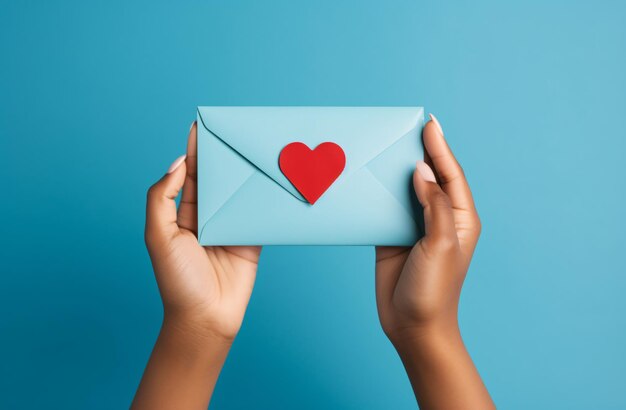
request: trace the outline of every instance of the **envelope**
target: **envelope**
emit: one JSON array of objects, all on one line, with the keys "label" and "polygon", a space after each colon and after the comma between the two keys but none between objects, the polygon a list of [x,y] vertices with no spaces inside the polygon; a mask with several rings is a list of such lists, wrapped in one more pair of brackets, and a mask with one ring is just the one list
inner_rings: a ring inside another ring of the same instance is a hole
[{"label": "envelope", "polygon": [[[422,107],[242,107],[210,106],[197,108],[198,133],[198,239],[201,245],[392,245],[412,246],[423,234],[423,217],[413,189],[412,176],[417,160],[423,159],[421,134],[424,123],[424,112]],[[318,179],[329,187],[314,201],[302,194],[307,178]],[[297,171],[305,181],[296,179]],[[325,176],[330,172],[335,179]]]}]

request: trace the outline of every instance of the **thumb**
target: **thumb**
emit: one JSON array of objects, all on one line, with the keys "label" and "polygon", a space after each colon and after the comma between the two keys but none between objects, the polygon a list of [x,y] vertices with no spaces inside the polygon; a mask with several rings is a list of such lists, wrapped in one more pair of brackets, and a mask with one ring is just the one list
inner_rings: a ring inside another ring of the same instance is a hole
[{"label": "thumb", "polygon": [[175,200],[183,186],[186,174],[185,154],[175,160],[170,167],[167,173],[148,190],[147,201],[145,236],[146,242],[149,248],[156,243],[161,243],[170,239],[179,231],[177,220],[176,204]]},{"label": "thumb", "polygon": [[451,203],[447,195],[436,182],[435,176],[431,168],[424,161],[418,161],[416,165],[416,169],[413,180],[416,194],[419,201],[423,208],[424,212],[425,236],[422,240],[426,246],[442,246],[447,247],[459,244],[458,242]]}]

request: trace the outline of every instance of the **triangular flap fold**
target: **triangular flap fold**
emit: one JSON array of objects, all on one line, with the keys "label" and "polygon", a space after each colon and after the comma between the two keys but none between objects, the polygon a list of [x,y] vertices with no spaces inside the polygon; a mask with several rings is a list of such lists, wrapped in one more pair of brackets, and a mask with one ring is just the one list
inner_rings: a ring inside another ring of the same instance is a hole
[{"label": "triangular flap fold", "polygon": [[329,141],[340,145],[346,154],[346,166],[340,178],[345,178],[362,167],[368,162],[420,124],[423,118],[423,109],[419,107],[225,107],[216,106],[212,107],[198,107],[199,118],[206,129],[229,146],[299,200],[306,201],[280,170],[278,161],[281,150],[290,143],[298,141],[304,143],[313,149],[321,143]]}]

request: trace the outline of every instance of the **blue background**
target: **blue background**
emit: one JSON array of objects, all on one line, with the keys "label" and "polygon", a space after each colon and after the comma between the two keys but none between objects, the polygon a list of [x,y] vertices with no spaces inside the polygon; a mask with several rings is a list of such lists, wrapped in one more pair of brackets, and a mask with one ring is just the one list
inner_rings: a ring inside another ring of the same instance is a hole
[{"label": "blue background", "polygon": [[[464,338],[497,404],[503,409],[626,409],[626,281],[624,234],[626,120],[626,3],[618,1],[308,1],[19,1],[0,2],[0,167],[2,178],[0,257],[0,408],[121,409],[129,405],[162,320],[160,301],[142,238],[145,191],[185,149],[187,129],[198,105],[422,105],[437,114],[470,180],[485,228],[462,295],[461,322]],[[214,408],[306,408],[413,409],[414,399],[400,361],[380,329],[375,309],[373,248],[270,247],[263,250],[257,282],[244,325],[225,366],[214,397]]]}]

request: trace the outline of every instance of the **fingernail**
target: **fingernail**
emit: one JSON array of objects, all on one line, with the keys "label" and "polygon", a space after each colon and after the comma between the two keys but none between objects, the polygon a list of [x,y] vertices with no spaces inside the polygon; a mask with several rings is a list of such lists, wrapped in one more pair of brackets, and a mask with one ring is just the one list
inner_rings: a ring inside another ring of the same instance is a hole
[{"label": "fingernail", "polygon": [[196,120],[194,120],[191,124],[189,128],[189,132],[191,131],[194,125],[195,123],[196,125]]},{"label": "fingernail", "polygon": [[435,116],[431,112],[429,115],[430,118],[436,126],[441,136],[444,136],[443,130],[440,123],[439,122]]},{"label": "fingernail", "polygon": [[420,160],[416,164],[416,168],[419,173],[424,180],[430,182],[436,183],[436,179],[434,174],[431,168],[425,162]]},{"label": "fingernail", "polygon": [[183,155],[179,157],[172,163],[167,172],[167,174],[171,174],[172,173],[185,161],[186,157],[186,155]]}]

